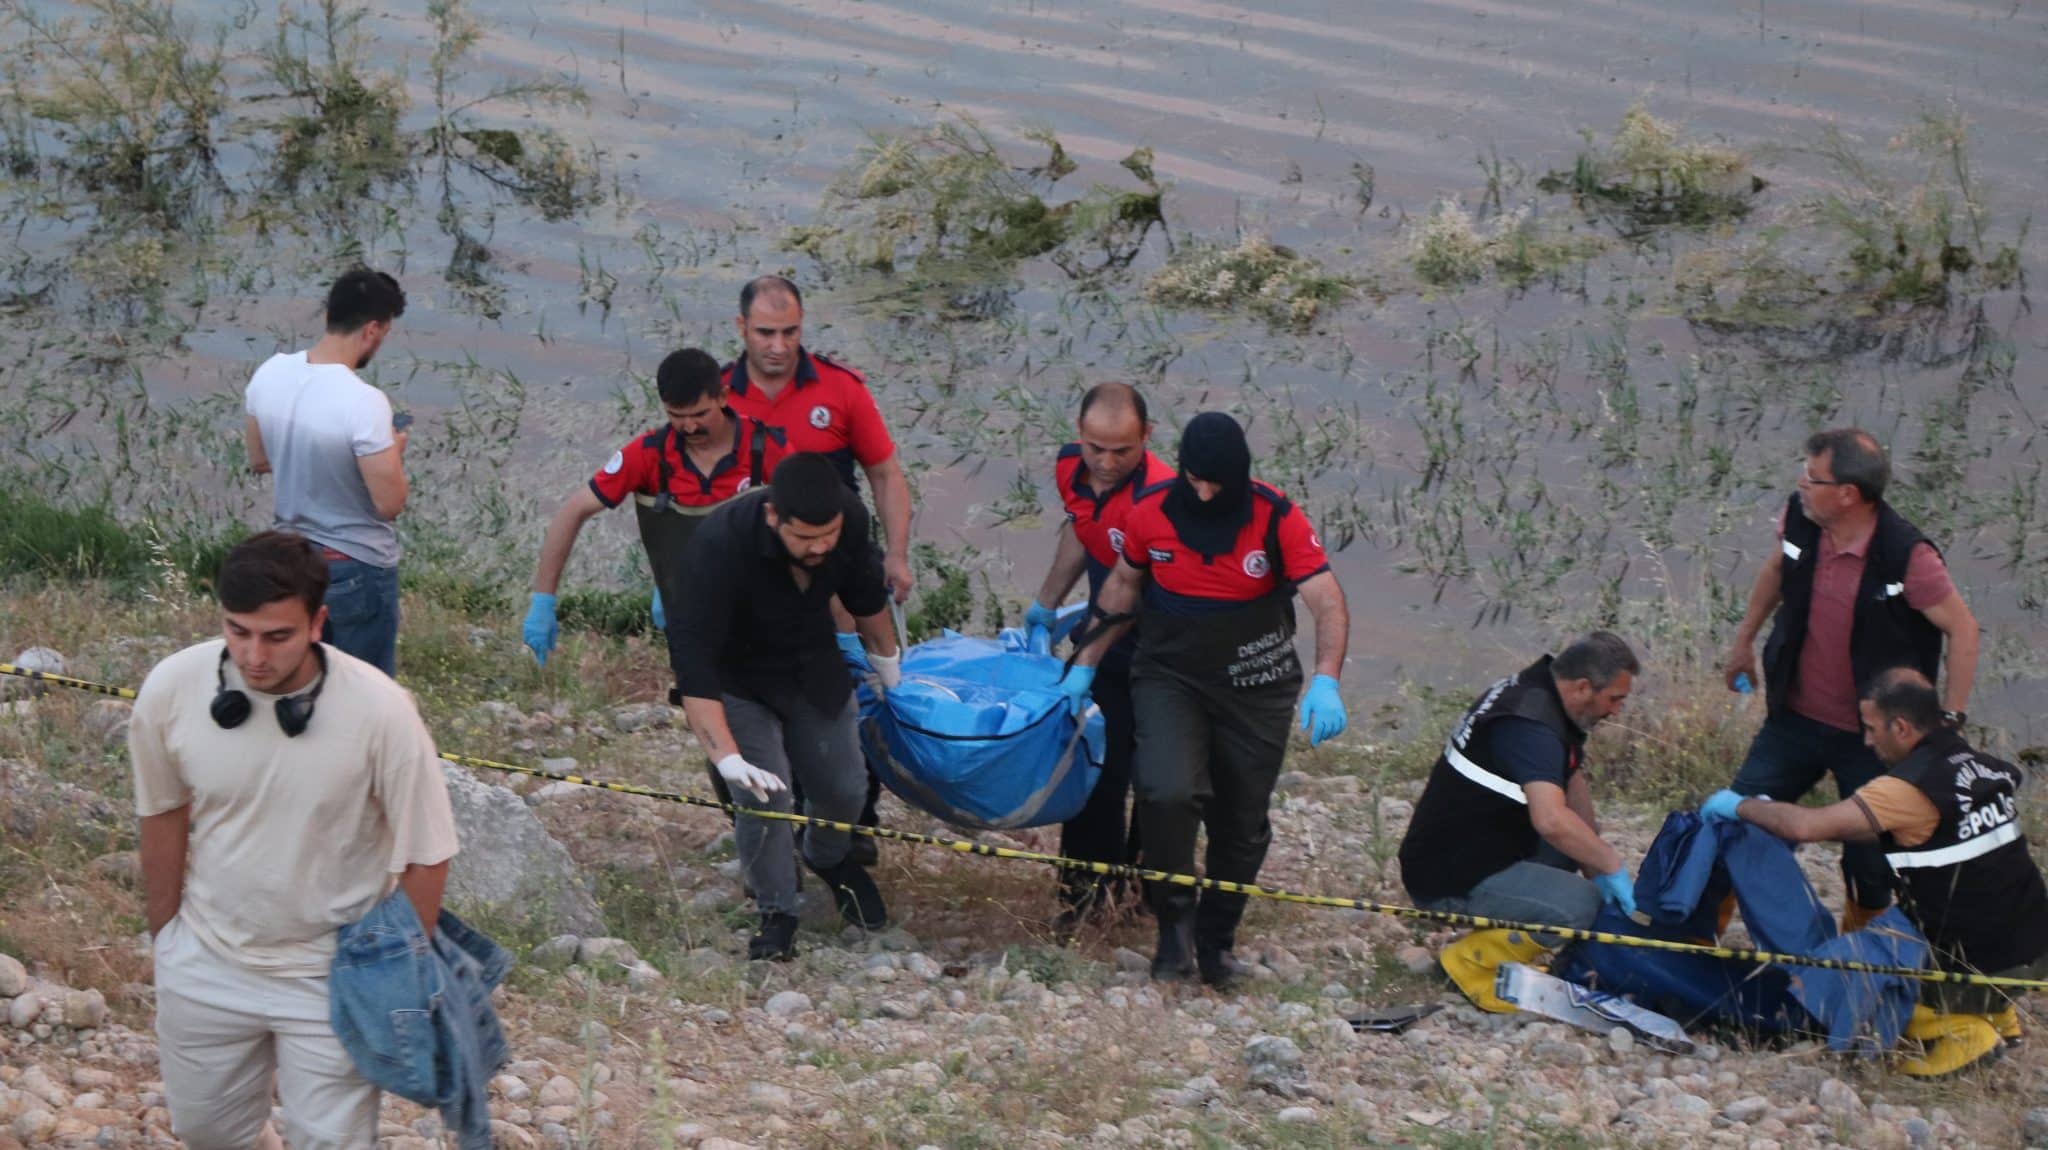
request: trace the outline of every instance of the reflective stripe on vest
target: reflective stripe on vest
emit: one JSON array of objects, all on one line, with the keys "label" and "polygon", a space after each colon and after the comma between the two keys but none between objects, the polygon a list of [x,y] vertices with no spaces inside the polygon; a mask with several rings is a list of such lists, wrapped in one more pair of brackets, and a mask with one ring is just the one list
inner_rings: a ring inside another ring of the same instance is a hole
[{"label": "reflective stripe on vest", "polygon": [[1474,783],[1523,805],[1527,805],[1527,800],[1522,787],[1486,770],[1464,755],[1453,744],[1447,744],[1444,753],[1445,760],[1462,776]]},{"label": "reflective stripe on vest", "polygon": [[[667,511],[691,517],[707,516],[717,509],[723,502],[699,506],[687,506],[672,500],[666,506]],[[633,497],[637,505],[652,510],[661,510],[657,497],[636,493]]]},{"label": "reflective stripe on vest", "polygon": [[1890,853],[1884,857],[1894,870],[1929,868],[1951,866],[1983,856],[2000,847],[2018,841],[2022,834],[2018,823],[2012,822],[1984,835],[1937,850]]}]

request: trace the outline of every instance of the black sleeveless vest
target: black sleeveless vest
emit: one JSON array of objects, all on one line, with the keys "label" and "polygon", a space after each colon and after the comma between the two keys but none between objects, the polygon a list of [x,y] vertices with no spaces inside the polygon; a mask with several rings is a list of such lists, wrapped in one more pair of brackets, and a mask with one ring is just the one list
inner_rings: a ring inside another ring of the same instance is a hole
[{"label": "black sleeveless vest", "polygon": [[1906,894],[1905,907],[1933,946],[1936,967],[1994,973],[2027,964],[2048,951],[2048,890],[2029,853],[2016,808],[2021,769],[1973,750],[1957,733],[1945,730],[1931,734],[1889,774],[1914,786],[1933,803],[1941,818],[1936,831],[1925,843],[1906,849],[1887,834],[1881,839],[1887,859]]},{"label": "black sleeveless vest", "polygon": [[[1906,602],[1904,591],[1907,568],[1913,547],[1929,540],[1881,500],[1877,523],[1868,550],[1854,609],[1850,646],[1852,673],[1859,694],[1879,672],[1906,665],[1937,682],[1943,637],[1942,632]],[[1781,601],[1763,656],[1768,706],[1772,714],[1782,712],[1796,679],[1801,649],[1806,638],[1815,571],[1819,560],[1822,529],[1804,515],[1796,494],[1789,499],[1785,515],[1781,567]]]},{"label": "black sleeveless vest", "polygon": [[1578,770],[1586,736],[1566,714],[1551,671],[1551,657],[1547,655],[1514,676],[1498,681],[1476,700],[1454,728],[1415,808],[1399,854],[1404,885],[1414,899],[1461,897],[1482,879],[1536,854],[1542,842],[1531,821],[1521,786],[1499,773],[1486,728],[1501,718],[1516,717],[1538,721],[1558,737],[1565,755],[1567,779]]}]

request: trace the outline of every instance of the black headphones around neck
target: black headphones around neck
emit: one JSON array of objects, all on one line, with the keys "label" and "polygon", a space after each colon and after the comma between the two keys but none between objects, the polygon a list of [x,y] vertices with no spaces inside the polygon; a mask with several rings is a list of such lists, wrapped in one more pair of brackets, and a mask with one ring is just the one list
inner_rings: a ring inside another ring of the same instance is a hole
[{"label": "black headphones around neck", "polygon": [[[316,641],[311,647],[319,667],[319,673],[310,691],[278,698],[274,704],[274,711],[280,728],[287,737],[295,738],[306,730],[314,713],[316,703],[324,687],[327,665],[322,645]],[[252,704],[248,695],[241,690],[229,688],[225,681],[225,670],[231,656],[224,647],[217,669],[217,691],[209,709],[214,722],[223,729],[233,729],[245,722],[252,714]]]}]

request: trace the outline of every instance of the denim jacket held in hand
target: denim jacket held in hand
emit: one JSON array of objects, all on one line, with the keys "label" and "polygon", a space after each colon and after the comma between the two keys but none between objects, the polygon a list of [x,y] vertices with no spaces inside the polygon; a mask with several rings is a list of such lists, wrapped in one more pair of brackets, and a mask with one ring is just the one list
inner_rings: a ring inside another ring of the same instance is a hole
[{"label": "denim jacket held in hand", "polygon": [[457,1133],[463,1150],[489,1150],[490,1134],[487,1086],[491,1074],[508,1060],[509,1051],[489,996],[511,966],[507,952],[445,909],[440,912],[432,940],[427,938],[413,905],[401,889],[392,892],[359,921],[340,927],[331,973],[329,1021],[359,1073],[382,1090],[439,1110],[445,1127]]}]

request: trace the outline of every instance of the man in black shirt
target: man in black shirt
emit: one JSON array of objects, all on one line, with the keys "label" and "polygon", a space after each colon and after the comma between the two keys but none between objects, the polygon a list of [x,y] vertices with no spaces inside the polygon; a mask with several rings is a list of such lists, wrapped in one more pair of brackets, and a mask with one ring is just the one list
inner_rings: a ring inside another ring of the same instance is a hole
[{"label": "man in black shirt", "polygon": [[[690,595],[675,611],[667,635],[680,698],[690,725],[742,807],[791,811],[791,777],[800,782],[808,815],[851,823],[859,817],[867,789],[852,684],[835,637],[830,606],[835,597],[852,613],[883,690],[900,682],[900,652],[886,613],[888,594],[866,511],[825,455],[793,455],[777,468],[767,490],[736,496],[707,517],[689,543]],[[786,959],[794,954],[796,880],[790,823],[742,816],[735,831],[739,857],[761,915],[761,929],[749,946],[750,959]],[[812,825],[803,836],[804,861],[832,888],[842,915],[854,925],[877,929],[888,919],[882,898],[866,871],[848,860],[849,833]]]},{"label": "man in black shirt", "polygon": [[[1641,665],[1626,643],[1612,633],[1597,631],[1576,640],[1554,659],[1548,655],[1484,692],[1455,726],[1416,806],[1399,853],[1404,885],[1418,907],[1499,919],[1588,928],[1605,901],[1628,915],[1634,911],[1631,879],[1621,854],[1601,837],[1581,756],[1589,731],[1622,708]],[[1475,1004],[1488,1011],[1513,1011],[1493,993],[1495,972],[1503,961],[1531,962],[1545,950],[1544,940],[1503,929],[1486,929],[1463,935],[1440,952],[1440,964]]]}]

